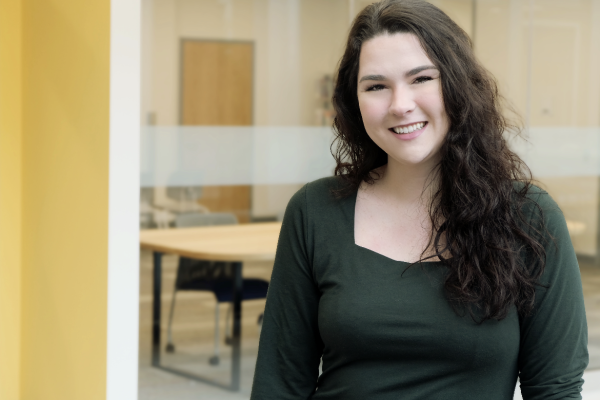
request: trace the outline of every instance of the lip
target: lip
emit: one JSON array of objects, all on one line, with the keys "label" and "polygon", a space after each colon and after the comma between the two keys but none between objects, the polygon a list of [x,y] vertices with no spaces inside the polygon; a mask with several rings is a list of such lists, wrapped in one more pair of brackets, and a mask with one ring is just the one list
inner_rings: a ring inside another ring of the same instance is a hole
[{"label": "lip", "polygon": [[[396,134],[391,127],[389,131],[396,137],[401,140],[410,140],[416,138],[422,134],[427,127],[429,122],[425,121],[418,121],[421,122],[425,122],[425,125],[420,129],[407,134]],[[408,124],[399,126],[399,127],[403,127],[408,126],[415,124],[416,123],[410,123],[412,124]]]}]

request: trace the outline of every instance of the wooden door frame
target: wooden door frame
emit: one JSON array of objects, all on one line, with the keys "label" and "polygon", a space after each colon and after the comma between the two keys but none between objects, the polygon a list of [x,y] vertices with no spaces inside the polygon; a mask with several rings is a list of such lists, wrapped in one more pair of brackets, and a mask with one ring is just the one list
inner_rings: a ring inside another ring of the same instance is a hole
[{"label": "wooden door frame", "polygon": [[207,42],[216,43],[239,44],[250,44],[252,49],[251,80],[251,125],[248,126],[254,126],[255,118],[255,72],[256,48],[254,40],[237,40],[219,39],[199,38],[181,37],[179,44],[179,102],[178,106],[179,112],[179,125],[183,127],[183,106],[184,98],[183,100],[184,92],[184,46],[186,42]]}]

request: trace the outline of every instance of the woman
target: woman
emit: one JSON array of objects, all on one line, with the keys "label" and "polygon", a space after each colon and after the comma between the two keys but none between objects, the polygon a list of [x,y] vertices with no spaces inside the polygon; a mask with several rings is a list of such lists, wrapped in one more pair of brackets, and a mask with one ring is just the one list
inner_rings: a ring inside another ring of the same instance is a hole
[{"label": "woman", "polygon": [[[587,330],[579,270],[562,213],[547,193],[532,185],[522,161],[507,148],[503,133],[511,128],[501,113],[500,99],[493,79],[474,57],[469,37],[439,9],[422,0],[385,0],[363,9],[354,22],[340,66],[333,100],[337,113],[334,125],[338,136],[336,176],[309,183],[291,199],[285,214],[267,300],[251,399],[512,399],[518,377],[524,399],[581,399],[582,374],[588,363]],[[322,375],[317,371],[322,356]]]}]

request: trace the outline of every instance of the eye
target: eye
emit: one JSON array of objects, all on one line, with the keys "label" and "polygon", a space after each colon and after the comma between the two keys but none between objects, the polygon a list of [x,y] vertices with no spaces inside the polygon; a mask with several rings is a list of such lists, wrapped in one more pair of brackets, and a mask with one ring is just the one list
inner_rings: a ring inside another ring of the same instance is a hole
[{"label": "eye", "polygon": [[385,88],[385,86],[381,84],[376,84],[371,86],[370,86],[365,90],[368,91],[377,91],[381,90]]},{"label": "eye", "polygon": [[427,81],[433,80],[433,78],[429,76],[420,76],[415,79],[414,83],[423,83]]}]

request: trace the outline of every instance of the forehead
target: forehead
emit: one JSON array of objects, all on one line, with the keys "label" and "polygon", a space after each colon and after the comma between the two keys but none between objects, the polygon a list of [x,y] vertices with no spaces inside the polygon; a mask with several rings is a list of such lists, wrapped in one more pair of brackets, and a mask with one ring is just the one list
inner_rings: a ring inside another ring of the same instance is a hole
[{"label": "forehead", "polygon": [[387,75],[391,73],[396,73],[401,74],[417,66],[433,64],[423,49],[416,35],[409,33],[398,33],[390,34],[386,33],[375,37],[364,42],[361,48],[359,63],[359,79],[361,74],[378,73]]}]

